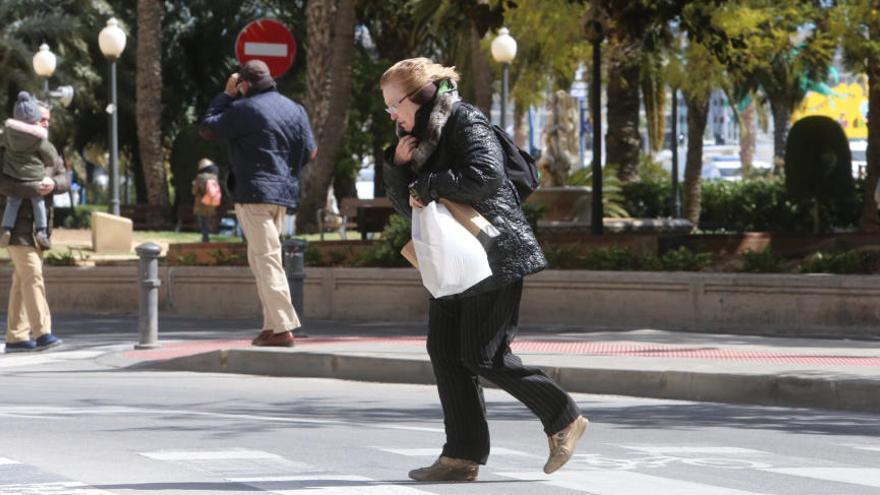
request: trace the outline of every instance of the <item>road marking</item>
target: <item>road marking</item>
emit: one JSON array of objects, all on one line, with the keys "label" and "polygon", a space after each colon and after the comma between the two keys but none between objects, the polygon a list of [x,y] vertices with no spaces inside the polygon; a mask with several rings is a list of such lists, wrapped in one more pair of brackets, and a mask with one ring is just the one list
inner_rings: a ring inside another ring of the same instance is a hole
[{"label": "road marking", "polygon": [[681,454],[704,454],[727,455],[768,455],[769,453],[762,451],[744,448],[720,446],[625,446],[624,444],[623,448],[629,449],[651,454],[664,454],[668,455]]},{"label": "road marking", "polygon": [[244,54],[251,56],[262,56],[287,57],[288,53],[288,48],[286,44],[250,42],[245,42],[244,50]]},{"label": "road marking", "polygon": [[82,483],[76,482],[55,482],[51,483],[36,483],[5,485],[0,485],[0,495],[115,495],[111,492],[90,487]]},{"label": "road marking", "polygon": [[809,478],[827,481],[839,482],[859,485],[871,487],[880,488],[880,469],[876,468],[846,468],[824,467],[808,467],[804,468],[775,468],[762,470],[768,472]]},{"label": "road marking", "polygon": [[83,360],[90,359],[106,353],[102,351],[81,350],[83,351],[52,351],[35,354],[26,353],[4,354],[0,361],[0,368],[6,368],[45,364],[64,361],[75,360]]},{"label": "road marking", "polygon": [[423,495],[432,493],[406,486],[377,481],[363,476],[328,474],[317,474],[315,475],[304,475],[246,478],[227,478],[227,481],[245,484],[279,495]]},{"label": "road marking", "polygon": [[381,429],[412,429],[442,433],[443,429],[412,427],[364,422],[284,416],[275,416],[223,413],[182,409],[156,409],[121,406],[87,407],[72,407],[35,405],[31,406],[21,405],[19,406],[0,406],[0,417],[18,417],[40,415],[47,417],[69,416],[74,417],[108,415],[132,415],[141,416],[150,415],[165,416],[169,415],[180,416],[192,416],[242,420],[259,422],[266,421],[289,423],[314,424],[328,426],[334,425],[361,428],[365,427]]},{"label": "road marking", "polygon": [[[439,448],[421,448],[403,449],[374,446],[373,448],[386,452],[403,456],[412,457],[437,457],[440,453]],[[544,457],[516,450],[497,447],[492,447],[490,455],[494,457],[499,456],[512,457],[539,458],[543,459]]]},{"label": "road marking", "polygon": [[228,450],[224,451],[161,451],[140,453],[140,455],[156,460],[167,461],[211,460],[248,459],[281,459],[281,456],[262,451],[244,450]]},{"label": "road marking", "polygon": [[848,446],[852,448],[863,450],[874,451],[880,452],[880,446],[857,445],[855,445],[849,444]]},{"label": "road marking", "polygon": [[0,465],[2,465],[21,464],[21,462],[13,460],[8,458],[0,457]]},{"label": "road marking", "polygon": [[419,427],[411,426],[403,426],[385,423],[380,423],[373,426],[388,429],[400,430],[413,431],[419,431],[437,433],[445,433],[445,430],[441,428]]},{"label": "road marking", "polygon": [[730,489],[715,485],[711,485],[642,474],[628,471],[576,471],[570,470],[554,473],[552,477],[539,472],[496,472],[497,475],[524,481],[539,481],[552,486],[599,495],[644,495],[647,491],[651,493],[685,495],[765,495],[754,492]]}]

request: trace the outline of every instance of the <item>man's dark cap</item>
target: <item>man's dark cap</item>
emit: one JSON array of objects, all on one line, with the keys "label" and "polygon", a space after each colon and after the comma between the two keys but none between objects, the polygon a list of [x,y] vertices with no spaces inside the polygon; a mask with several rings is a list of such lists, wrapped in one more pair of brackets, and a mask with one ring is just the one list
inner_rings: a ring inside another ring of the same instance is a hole
[{"label": "man's dark cap", "polygon": [[266,63],[261,60],[254,59],[248,61],[242,65],[239,73],[242,80],[248,82],[253,90],[262,91],[271,87],[275,86],[275,82]]}]

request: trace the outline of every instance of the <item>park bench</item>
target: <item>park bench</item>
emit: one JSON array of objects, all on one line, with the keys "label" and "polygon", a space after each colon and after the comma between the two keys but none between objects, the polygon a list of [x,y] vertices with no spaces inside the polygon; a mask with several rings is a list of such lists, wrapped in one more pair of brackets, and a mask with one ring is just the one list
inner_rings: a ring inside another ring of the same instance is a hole
[{"label": "park bench", "polygon": [[350,227],[361,233],[361,240],[366,240],[369,233],[382,232],[387,224],[390,216],[395,212],[388,197],[381,197],[372,199],[342,198],[340,205],[340,213],[342,217],[342,225],[340,231],[342,238],[346,240],[346,232]]}]

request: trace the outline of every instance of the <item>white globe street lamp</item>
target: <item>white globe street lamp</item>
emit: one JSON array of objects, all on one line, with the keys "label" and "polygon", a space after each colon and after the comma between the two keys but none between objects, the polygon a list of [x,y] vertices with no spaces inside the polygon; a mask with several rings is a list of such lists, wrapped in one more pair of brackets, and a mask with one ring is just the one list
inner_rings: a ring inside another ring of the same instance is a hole
[{"label": "white globe street lamp", "polygon": [[57,63],[57,58],[50,50],[48,45],[44,43],[40,45],[38,52],[33,56],[32,63],[35,73],[43,79],[43,95],[44,99],[48,97],[49,89],[49,84],[48,80],[55,71]]},{"label": "white globe street lamp", "polygon": [[98,38],[99,46],[101,51],[109,63],[111,101],[106,110],[109,114],[110,152],[111,197],[110,206],[110,213],[117,216],[120,214],[119,193],[118,146],[118,122],[116,82],[116,61],[120,56],[125,48],[126,42],[126,34],[119,26],[116,18],[112,18],[107,21],[107,26],[100,31]]},{"label": "white globe street lamp", "polygon": [[506,131],[506,122],[508,91],[509,65],[516,56],[517,48],[517,44],[514,38],[510,36],[508,28],[502,27],[499,31],[497,37],[491,42],[491,52],[495,61],[502,64],[502,85],[501,106],[500,127]]}]

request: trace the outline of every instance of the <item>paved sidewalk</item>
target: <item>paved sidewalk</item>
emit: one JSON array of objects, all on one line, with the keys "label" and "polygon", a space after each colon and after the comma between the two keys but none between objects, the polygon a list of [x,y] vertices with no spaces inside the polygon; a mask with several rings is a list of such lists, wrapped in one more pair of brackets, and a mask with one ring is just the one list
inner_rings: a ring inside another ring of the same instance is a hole
[{"label": "paved sidewalk", "polygon": [[[880,341],[802,339],[674,332],[648,329],[628,331],[592,331],[588,326],[524,326],[512,348],[527,364],[542,367],[569,391],[706,401],[824,408],[880,413]],[[97,358],[103,363],[119,367],[282,376],[319,377],[398,383],[433,383],[433,376],[425,349],[425,323],[316,321],[305,323],[309,338],[299,339],[295,348],[258,348],[250,346],[250,339],[256,334],[257,320],[218,320],[172,317],[160,319],[161,349],[136,351],[129,347],[137,338],[137,320],[133,317],[93,316],[62,316],[54,319],[67,325],[55,333],[65,338],[68,350],[117,344],[116,350]]]}]

